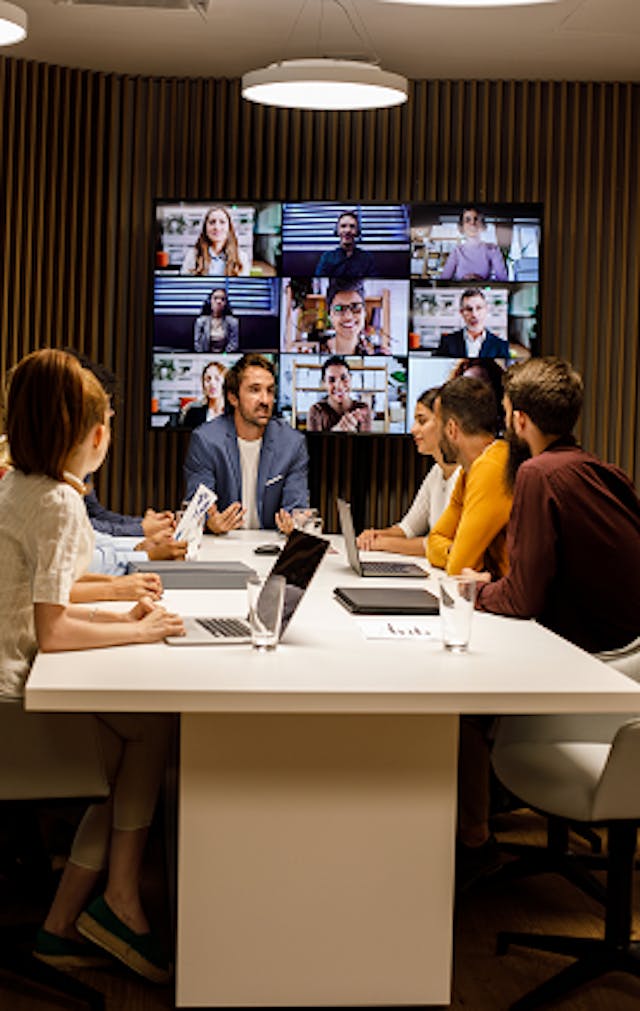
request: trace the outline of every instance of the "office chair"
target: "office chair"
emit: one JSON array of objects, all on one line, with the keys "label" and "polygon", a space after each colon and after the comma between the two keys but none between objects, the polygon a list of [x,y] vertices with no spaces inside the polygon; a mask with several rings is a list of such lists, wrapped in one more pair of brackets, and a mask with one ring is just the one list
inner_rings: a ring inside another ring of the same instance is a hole
[{"label": "office chair", "polygon": [[[569,716],[506,717],[500,723],[492,756],[493,769],[504,786],[530,807],[559,823],[574,822],[584,827],[604,826],[608,835],[607,882],[604,891],[605,919],[604,938],[591,939],[517,932],[499,932],[498,953],[503,955],[512,944],[573,956],[578,960],[513,1004],[510,1011],[528,1011],[567,994],[576,987],[613,971],[623,971],[640,977],[640,943],[631,941],[632,894],[637,830],[640,819],[640,794],[637,789],[637,778],[640,767],[640,718],[625,716],[589,715]],[[600,657],[631,676],[640,677],[640,639],[624,649]],[[558,870],[599,899],[601,895],[589,888],[587,871],[563,861],[546,869]]]},{"label": "office chair", "polygon": [[[30,813],[34,801],[68,800],[73,798],[91,800],[106,798],[110,793],[93,717],[84,714],[26,713],[20,701],[2,701],[0,705],[0,806],[6,814],[20,818],[23,812]],[[103,1011],[104,995],[69,975],[31,956],[31,946],[37,924],[10,924],[0,927],[0,971],[12,977],[10,985],[15,989],[43,987],[61,996],[83,1003],[96,1011]]]},{"label": "office chair", "polygon": [[[601,854],[602,845],[600,836],[585,824],[571,822],[566,816],[558,817],[547,814],[547,844],[543,846],[521,843],[499,842],[500,849],[518,858],[504,865],[501,872],[502,879],[512,879],[542,873],[559,873],[603,905],[606,900],[606,889],[589,871],[607,869],[607,857]],[[564,714],[560,715],[502,717],[498,721],[493,752],[497,757],[501,750],[514,742],[535,741],[588,741],[605,745],[612,741],[618,729],[631,718],[631,714]],[[623,648],[600,653],[597,657],[633,679],[640,681],[640,637]],[[570,843],[571,832],[583,839],[591,846],[591,853],[575,852]]]}]

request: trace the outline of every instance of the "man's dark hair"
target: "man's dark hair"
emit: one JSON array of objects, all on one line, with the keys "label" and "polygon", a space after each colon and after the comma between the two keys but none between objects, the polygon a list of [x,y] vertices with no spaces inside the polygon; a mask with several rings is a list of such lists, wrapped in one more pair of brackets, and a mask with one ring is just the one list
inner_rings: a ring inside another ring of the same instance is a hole
[{"label": "man's dark hair", "polygon": [[584,389],[581,377],[568,361],[553,357],[544,357],[530,360],[510,367],[504,378],[504,392],[509,399],[513,409],[523,411],[544,435],[566,436],[571,433],[579,417],[582,408]]},{"label": "man's dark hair", "polygon": [[332,366],[336,365],[345,368],[350,374],[351,370],[345,357],[341,355],[332,355],[323,362],[321,373],[322,380],[324,381],[327,369]]},{"label": "man's dark hair", "polygon": [[357,210],[348,210],[342,212],[338,217],[336,221],[335,234],[339,235],[338,229],[340,221],[345,217],[349,217],[355,220],[357,227],[357,233],[356,238],[361,239],[361,223],[359,214]]},{"label": "man's dark hair", "polygon": [[233,413],[233,407],[229,400],[229,394],[234,395],[237,399],[242,378],[247,369],[251,367],[255,367],[267,370],[275,379],[275,369],[273,363],[263,355],[256,353],[249,353],[242,356],[232,367],[227,370],[224,381],[225,413]]},{"label": "man's dark hair", "polygon": [[482,380],[471,377],[460,377],[449,381],[442,386],[439,393],[442,419],[445,424],[453,416],[465,435],[474,435],[484,433],[495,434],[498,426],[498,413],[496,399],[491,386]]}]

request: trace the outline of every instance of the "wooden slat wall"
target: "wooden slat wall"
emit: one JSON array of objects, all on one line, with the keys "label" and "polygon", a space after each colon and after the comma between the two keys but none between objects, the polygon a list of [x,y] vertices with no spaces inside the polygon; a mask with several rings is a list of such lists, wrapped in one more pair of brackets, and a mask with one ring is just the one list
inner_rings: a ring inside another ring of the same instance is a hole
[{"label": "wooden slat wall", "polygon": [[[111,455],[99,478],[99,494],[114,508],[138,512],[147,504],[176,506],[180,499],[185,436],[147,429],[153,230],[153,197],[204,198],[213,194],[244,199],[306,199],[540,201],[546,206],[541,332],[544,352],[568,356],[585,375],[587,394],[581,432],[584,445],[638,477],[640,470],[638,416],[640,208],[638,199],[640,90],[637,84],[476,81],[421,81],[412,85],[409,104],[400,109],[371,113],[308,113],[270,110],[242,102],[237,81],[137,78],[75,70],[0,58],[0,256],[0,381],[22,354],[41,345],[74,346],[117,372],[124,387]],[[340,490],[354,499],[359,522],[382,524],[398,518],[425,470],[409,439],[370,437],[355,444],[347,439],[310,439],[312,496],[333,528],[335,494]]]}]

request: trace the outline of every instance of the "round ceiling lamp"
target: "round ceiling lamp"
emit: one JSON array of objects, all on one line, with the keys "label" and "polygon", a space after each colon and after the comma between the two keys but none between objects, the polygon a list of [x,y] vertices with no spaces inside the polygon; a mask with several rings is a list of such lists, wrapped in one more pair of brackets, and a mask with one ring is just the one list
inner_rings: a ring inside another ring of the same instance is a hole
[{"label": "round ceiling lamp", "polygon": [[407,101],[408,80],[400,75],[387,72],[372,63],[328,58],[285,60],[245,74],[242,79],[242,94],[244,98],[257,103],[281,107],[317,110],[359,110],[390,107]]},{"label": "round ceiling lamp", "polygon": [[0,0],[0,46],[9,46],[23,41],[27,35],[27,16],[26,12],[16,5]]},{"label": "round ceiling lamp", "polygon": [[532,6],[547,3],[557,3],[559,0],[383,0],[383,2],[410,5],[471,8],[492,7]]}]

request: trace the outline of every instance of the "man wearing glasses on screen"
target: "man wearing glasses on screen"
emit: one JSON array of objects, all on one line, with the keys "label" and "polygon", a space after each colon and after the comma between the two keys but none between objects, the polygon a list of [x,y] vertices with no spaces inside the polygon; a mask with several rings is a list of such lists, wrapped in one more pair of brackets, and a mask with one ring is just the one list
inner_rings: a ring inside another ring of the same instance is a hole
[{"label": "man wearing glasses on screen", "polygon": [[358,247],[357,242],[361,238],[359,218],[357,212],[349,211],[341,214],[337,220],[335,233],[339,239],[339,244],[335,249],[324,252],[318,262],[315,272],[315,277],[332,277],[348,279],[356,279],[375,276],[375,266],[372,254]]}]

